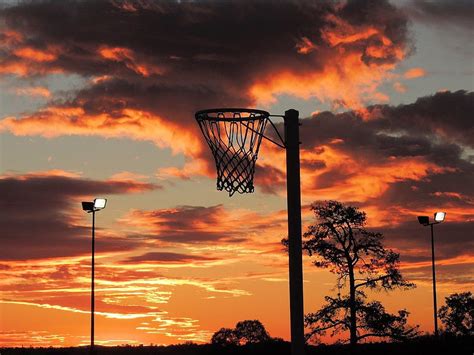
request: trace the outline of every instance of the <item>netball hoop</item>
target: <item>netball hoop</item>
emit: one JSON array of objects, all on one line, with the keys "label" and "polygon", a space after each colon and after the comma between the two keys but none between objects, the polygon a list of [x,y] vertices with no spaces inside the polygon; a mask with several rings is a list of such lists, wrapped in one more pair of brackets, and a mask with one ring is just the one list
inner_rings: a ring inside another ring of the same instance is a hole
[{"label": "netball hoop", "polygon": [[[262,138],[266,139],[286,150],[287,194],[288,218],[288,235],[290,298],[291,340],[291,355],[304,355],[304,326],[302,257],[301,210],[299,139],[299,113],[295,110],[289,110],[285,112],[284,118],[285,136],[284,141],[270,118],[274,116],[263,110],[240,108],[221,108],[204,110],[196,112],[195,117],[214,157],[217,173],[217,189],[227,191],[231,197],[235,192],[244,193],[250,193],[254,191],[253,179],[255,171],[255,166]],[[269,123],[282,143],[276,141],[265,135],[265,129]]]},{"label": "netball hoop", "polygon": [[232,109],[213,109],[200,111],[196,113],[195,117],[208,144],[214,156],[217,173],[217,189],[227,191],[231,197],[235,192],[244,193],[252,193],[254,190],[253,180],[258,153],[269,115],[266,111],[247,109]]}]

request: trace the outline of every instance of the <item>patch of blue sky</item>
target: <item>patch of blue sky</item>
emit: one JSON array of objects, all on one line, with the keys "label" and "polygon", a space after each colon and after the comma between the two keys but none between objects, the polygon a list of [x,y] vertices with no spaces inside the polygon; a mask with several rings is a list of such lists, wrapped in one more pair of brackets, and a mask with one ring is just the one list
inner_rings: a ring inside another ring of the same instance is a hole
[{"label": "patch of blue sky", "polygon": [[[380,88],[390,95],[390,103],[394,105],[411,103],[420,97],[434,94],[439,91],[448,90],[452,91],[463,90],[474,91],[474,43],[472,39],[474,32],[474,27],[470,31],[452,26],[437,27],[433,25],[428,25],[416,22],[411,26],[414,34],[415,48],[414,53],[401,63],[395,71],[400,77],[400,81],[406,88],[406,92],[400,93],[392,89],[393,82],[389,82]],[[408,69],[422,67],[426,72],[426,76],[413,79],[404,79],[403,75]]]},{"label": "patch of blue sky", "polygon": [[112,138],[77,136],[63,136],[50,139],[36,136],[15,136],[9,133],[2,133],[0,142],[1,148],[0,171],[5,172],[25,173],[33,171],[42,171],[56,169],[81,173],[84,177],[92,179],[106,179],[113,175],[126,171],[145,176],[154,176],[157,169],[165,167],[184,164],[184,157],[180,155],[172,155],[171,150],[159,148],[150,142],[133,140],[124,138]]},{"label": "patch of blue sky", "polygon": [[[88,84],[89,79],[73,74],[66,75],[64,74],[52,74],[47,76],[23,78],[11,75],[0,78],[0,119],[9,116],[19,116],[24,113],[33,112],[46,105],[51,98],[55,100],[68,97],[68,92],[72,92],[80,89]],[[34,87],[42,87],[48,89],[51,93],[51,97],[34,96],[23,94],[19,94],[18,90]]]}]

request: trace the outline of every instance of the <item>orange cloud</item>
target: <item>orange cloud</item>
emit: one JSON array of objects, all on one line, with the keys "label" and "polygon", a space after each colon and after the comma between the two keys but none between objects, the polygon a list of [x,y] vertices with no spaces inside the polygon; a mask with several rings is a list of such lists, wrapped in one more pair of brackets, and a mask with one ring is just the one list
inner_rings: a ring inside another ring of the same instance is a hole
[{"label": "orange cloud", "polygon": [[352,25],[340,18],[332,14],[328,14],[326,18],[331,25],[321,30],[321,34],[322,38],[332,46],[336,46],[340,44],[354,43],[361,40],[365,40],[371,37],[380,33],[378,29],[366,25],[362,26],[356,26]]},{"label": "orange cloud", "polygon": [[5,46],[9,46],[16,45],[22,42],[24,37],[23,36],[21,32],[19,32],[11,30],[6,30],[1,33],[0,40],[0,45]]},{"label": "orange cloud", "polygon": [[395,76],[391,72],[395,67],[395,63],[405,58],[405,49],[402,45],[393,43],[388,37],[384,35],[383,30],[369,25],[353,25],[343,19],[330,13],[325,20],[329,23],[320,30],[322,39],[329,48],[315,45],[311,40],[303,36],[296,46],[298,53],[306,55],[318,48],[318,56],[329,58],[324,60],[322,69],[319,64],[312,69],[300,72],[283,69],[256,81],[249,89],[251,95],[260,105],[268,105],[276,101],[276,96],[283,94],[289,94],[300,98],[307,99],[314,97],[323,102],[333,102],[343,108],[362,109],[366,101],[387,102],[388,96],[378,91],[379,85]]},{"label": "orange cloud", "polygon": [[12,74],[17,75],[23,77],[31,75],[42,75],[59,73],[63,73],[63,69],[52,66],[46,66],[41,63],[36,62],[32,62],[28,60],[23,60],[18,61],[12,61],[0,62],[0,74]]},{"label": "orange cloud", "polygon": [[393,85],[394,89],[398,92],[401,93],[405,93],[407,91],[407,87],[406,86],[399,82],[395,82]]},{"label": "orange cloud", "polygon": [[13,51],[13,54],[17,56],[18,57],[30,60],[34,62],[49,62],[54,61],[57,57],[57,55],[51,51],[46,51],[33,48],[29,47],[23,47]]},{"label": "orange cloud", "polygon": [[15,90],[16,95],[36,96],[48,98],[51,97],[51,93],[46,87],[37,87],[19,88]]},{"label": "orange cloud", "polygon": [[427,73],[423,68],[417,67],[418,68],[413,68],[408,70],[403,74],[404,78],[409,79],[413,79],[426,76],[427,74]]},{"label": "orange cloud", "polygon": [[[155,232],[176,233],[184,233],[183,235],[192,230],[196,236],[199,232],[208,234],[218,233],[223,235],[212,236],[212,239],[224,237],[229,230],[229,227],[235,223],[236,214],[231,215],[222,205],[211,207],[201,207],[185,206],[154,211],[147,211],[131,210],[127,216],[123,217],[120,221],[127,225],[131,225],[155,231]],[[177,226],[171,227],[177,219],[181,221],[181,229]]]},{"label": "orange cloud", "polygon": [[14,117],[8,117],[0,121],[0,131],[9,131],[16,135],[22,136],[29,135],[39,135],[49,138],[65,135],[94,135],[106,137],[125,137],[138,140],[145,140],[154,142],[157,146],[169,148],[175,153],[183,153],[189,156],[198,156],[202,147],[202,141],[191,132],[171,121],[162,118],[149,112],[131,109],[124,109],[120,111],[120,115],[112,117],[108,113],[92,114],[87,114],[82,107],[68,107],[50,106],[30,116],[25,116],[18,119]]},{"label": "orange cloud", "polygon": [[130,69],[136,73],[144,77],[147,77],[153,74],[162,74],[163,70],[154,65],[149,65],[145,63],[138,61],[133,51],[127,48],[119,47],[111,47],[103,46],[98,51],[101,56],[106,59],[124,63],[126,67]]},{"label": "orange cloud", "polygon": [[119,61],[127,59],[133,59],[133,56],[132,51],[126,48],[115,47],[104,47],[100,49],[99,48],[99,52],[102,56],[103,57],[107,59]]},{"label": "orange cloud", "polygon": [[27,64],[23,63],[7,63],[3,64],[3,62],[0,66],[0,73],[5,74],[15,74],[21,76],[26,76],[29,72],[30,74],[30,69]]},{"label": "orange cloud", "polygon": [[184,180],[190,180],[194,176],[206,176],[214,178],[215,177],[215,173],[214,169],[211,169],[209,162],[203,159],[199,158],[195,158],[186,162],[185,165],[181,168],[173,166],[161,168],[156,172],[156,177],[159,179],[163,179],[176,178]]},{"label": "orange cloud", "polygon": [[145,180],[149,178],[149,176],[148,176],[127,171],[122,171],[111,176],[110,179],[116,181],[130,181]]},{"label": "orange cloud", "polygon": [[330,24],[321,30],[321,36],[332,48],[341,45],[354,44],[361,41],[364,41],[368,43],[365,48],[365,55],[374,59],[386,59],[390,58],[400,60],[402,60],[405,56],[404,50],[394,45],[390,39],[384,35],[382,30],[376,28],[369,25],[352,25],[342,19],[330,13],[326,18]]},{"label": "orange cloud", "polygon": [[300,41],[296,45],[297,52],[301,54],[308,54],[317,49],[317,47],[310,39],[306,37],[302,37]]},{"label": "orange cloud", "polygon": [[72,172],[59,169],[51,169],[53,170],[39,171],[34,171],[23,175],[19,175],[12,173],[8,173],[0,175],[0,179],[9,178],[15,178],[19,180],[27,180],[31,178],[44,177],[58,177],[77,178],[81,176],[81,173],[76,172]]},{"label": "orange cloud", "polygon": [[207,207],[197,206],[182,206],[153,210],[131,210],[126,215],[119,219],[120,224],[126,227],[132,227],[135,232],[154,235],[154,243],[160,242],[161,250],[166,246],[176,248],[186,247],[194,255],[203,255],[216,259],[205,261],[206,265],[221,265],[227,263],[233,263],[240,259],[259,253],[261,263],[274,264],[275,260],[285,259],[280,241],[286,234],[286,210],[280,210],[267,213],[259,213],[245,209],[231,209],[225,208],[221,205]]},{"label": "orange cloud", "polygon": [[99,76],[93,77],[91,80],[92,83],[95,84],[102,83],[108,80],[111,80],[112,78],[112,76],[108,75],[101,75]]},{"label": "orange cloud", "polygon": [[[358,201],[363,202],[369,199],[380,197],[389,187],[392,183],[405,180],[421,180],[432,174],[439,174],[449,170],[446,168],[442,168],[419,157],[391,157],[382,163],[364,162],[362,157],[355,157],[343,152],[333,145],[327,145],[311,151],[302,150],[302,159],[323,161],[325,165],[323,169],[315,170],[302,168],[302,191],[307,202],[324,199],[334,199],[344,201]],[[331,179],[331,184],[322,183],[322,178],[326,179],[326,174],[336,174],[339,179]]]},{"label": "orange cloud", "polygon": [[288,71],[276,73],[255,83],[249,90],[253,98],[261,105],[268,105],[277,101],[277,95],[288,94],[305,99],[316,98],[323,102],[339,102],[343,108],[362,108],[366,100],[387,101],[388,97],[377,90],[378,86],[385,80],[391,77],[390,71],[394,68],[394,64],[366,64],[358,53],[341,53],[337,61],[328,61],[323,69],[301,74]]}]

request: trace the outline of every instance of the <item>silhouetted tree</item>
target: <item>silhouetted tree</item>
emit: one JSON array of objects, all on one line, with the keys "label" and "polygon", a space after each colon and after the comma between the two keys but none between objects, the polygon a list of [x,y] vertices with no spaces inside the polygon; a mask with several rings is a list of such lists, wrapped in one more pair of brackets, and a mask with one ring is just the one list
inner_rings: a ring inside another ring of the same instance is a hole
[{"label": "silhouetted tree", "polygon": [[387,313],[381,303],[377,301],[367,302],[367,296],[363,289],[382,290],[388,291],[396,288],[409,289],[416,286],[404,280],[399,270],[399,254],[384,248],[382,241],[383,237],[381,233],[372,232],[365,229],[366,221],[366,214],[355,207],[344,205],[336,201],[326,201],[322,203],[313,204],[311,208],[317,220],[317,224],[310,226],[304,236],[303,248],[312,256],[317,257],[313,264],[318,267],[327,268],[337,276],[337,285],[338,293],[336,297],[325,297],[326,303],[319,311],[305,315],[305,323],[311,330],[307,338],[324,334],[331,329],[332,334],[349,331],[351,344],[356,344],[359,340],[370,337],[388,337],[399,340],[415,336],[418,328],[407,326],[407,317],[409,313],[405,310],[400,310],[397,315]]},{"label": "silhouetted tree", "polygon": [[269,341],[271,339],[265,328],[261,322],[257,320],[245,320],[237,323],[234,331],[238,339],[240,344],[251,344],[265,342]]},{"label": "silhouetted tree", "polygon": [[261,322],[257,320],[245,320],[237,323],[235,329],[223,328],[213,334],[211,341],[212,344],[220,346],[239,345],[253,344],[271,341],[272,339]]},{"label": "silhouetted tree", "polygon": [[471,292],[465,292],[463,293],[456,293],[452,294],[446,298],[446,305],[441,307],[439,310],[439,317],[445,326],[446,328],[446,332],[458,335],[474,335],[473,322],[474,324],[474,297]]},{"label": "silhouetted tree", "polygon": [[237,337],[233,329],[227,328],[221,328],[221,329],[214,333],[211,339],[211,343],[214,345],[223,346],[236,345],[240,344]]},{"label": "silhouetted tree", "polygon": [[221,328],[221,329],[214,333],[211,339],[211,343],[214,345],[223,346],[235,345],[239,345],[239,341],[233,329],[227,328]]}]

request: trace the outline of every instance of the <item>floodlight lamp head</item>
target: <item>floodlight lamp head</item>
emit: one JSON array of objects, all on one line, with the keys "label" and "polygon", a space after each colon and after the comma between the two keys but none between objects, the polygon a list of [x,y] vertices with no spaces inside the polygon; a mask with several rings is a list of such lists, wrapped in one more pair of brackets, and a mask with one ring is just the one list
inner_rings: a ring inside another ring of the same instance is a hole
[{"label": "floodlight lamp head", "polygon": [[417,217],[419,222],[419,223],[425,226],[428,226],[429,224],[429,217],[427,216],[419,216]]},{"label": "floodlight lamp head", "polygon": [[438,223],[440,223],[444,221],[446,216],[446,212],[436,212],[434,215],[434,220]]},{"label": "floodlight lamp head", "polygon": [[82,207],[84,211],[91,212],[94,210],[94,202],[82,202]]},{"label": "floodlight lamp head", "polygon": [[107,199],[103,198],[95,198],[94,201],[93,206],[95,210],[105,209],[104,208],[106,207]]}]

